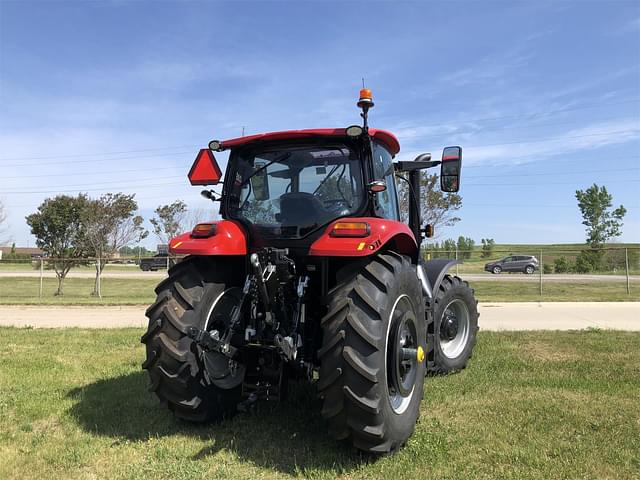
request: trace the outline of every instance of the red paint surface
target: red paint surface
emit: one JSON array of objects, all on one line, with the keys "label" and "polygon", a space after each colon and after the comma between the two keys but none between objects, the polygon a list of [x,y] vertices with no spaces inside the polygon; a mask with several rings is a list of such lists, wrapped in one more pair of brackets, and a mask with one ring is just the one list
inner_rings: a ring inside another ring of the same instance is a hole
[{"label": "red paint surface", "polygon": [[246,236],[243,229],[238,223],[228,220],[224,220],[215,222],[217,226],[216,234],[208,238],[191,238],[191,233],[187,232],[172,239],[169,244],[169,250],[173,254],[214,255],[247,255],[247,243]]},{"label": "red paint surface", "polygon": [[[338,128],[336,129],[311,129],[276,132],[258,134],[226,140],[222,142],[225,149],[248,144],[257,141],[278,140],[302,138],[309,138],[317,136],[327,136],[346,137],[346,128]],[[400,150],[400,145],[398,139],[390,132],[383,130],[370,128],[369,133],[373,138],[385,144],[392,155],[396,155]]]},{"label": "red paint surface", "polygon": [[[358,218],[341,219],[331,223],[327,228],[322,236],[312,244],[309,252],[309,256],[323,256],[360,257],[370,255],[378,251],[386,244],[393,241],[395,249],[399,253],[413,255],[417,254],[417,246],[413,234],[407,225],[398,221],[369,217],[360,217]],[[367,222],[371,228],[370,236],[357,238],[331,237],[330,234],[335,223],[340,222]],[[364,247],[358,251],[358,246],[364,242]]]},{"label": "red paint surface", "polygon": [[218,183],[222,176],[221,171],[213,154],[210,149],[201,149],[198,154],[188,174],[189,181],[193,185],[214,185]]}]

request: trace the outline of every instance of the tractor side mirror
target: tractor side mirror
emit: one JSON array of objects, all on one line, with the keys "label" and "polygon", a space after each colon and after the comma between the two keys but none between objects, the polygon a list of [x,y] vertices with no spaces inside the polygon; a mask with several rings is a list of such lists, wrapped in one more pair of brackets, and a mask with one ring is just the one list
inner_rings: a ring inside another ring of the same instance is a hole
[{"label": "tractor side mirror", "polygon": [[462,149],[458,146],[452,146],[444,148],[441,162],[440,187],[443,192],[457,192],[459,189],[461,166],[462,156]]}]

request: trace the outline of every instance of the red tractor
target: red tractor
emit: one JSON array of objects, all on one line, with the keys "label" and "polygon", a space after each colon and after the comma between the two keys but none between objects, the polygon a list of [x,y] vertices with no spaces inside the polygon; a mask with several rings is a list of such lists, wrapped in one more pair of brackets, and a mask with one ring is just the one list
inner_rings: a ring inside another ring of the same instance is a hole
[{"label": "red tractor", "polygon": [[[169,276],[156,287],[157,300],[147,311],[149,326],[141,341],[147,346],[143,368],[149,371],[151,388],[178,418],[199,422],[222,420],[251,407],[259,398],[284,399],[289,379],[313,381],[323,404],[321,412],[333,437],[350,441],[359,450],[383,454],[400,448],[413,432],[423,394],[425,372],[450,372],[465,368],[475,343],[478,315],[474,293],[467,283],[446,273],[456,260],[421,260],[420,243],[431,227],[422,228],[420,216],[420,170],[440,165],[442,191],[458,192],[461,163],[461,147],[445,147],[441,161],[432,161],[429,154],[420,155],[415,161],[392,162],[401,147],[393,133],[367,127],[367,116],[373,104],[370,90],[362,89],[358,105],[362,110],[363,126],[268,133],[209,143],[209,148],[200,151],[188,175],[192,185],[216,185],[223,178],[213,153],[230,150],[220,199],[209,189],[202,195],[219,202],[222,220],[195,225],[194,229],[171,240],[170,252],[186,257],[170,269]],[[409,225],[400,221],[396,178],[409,183]]]}]

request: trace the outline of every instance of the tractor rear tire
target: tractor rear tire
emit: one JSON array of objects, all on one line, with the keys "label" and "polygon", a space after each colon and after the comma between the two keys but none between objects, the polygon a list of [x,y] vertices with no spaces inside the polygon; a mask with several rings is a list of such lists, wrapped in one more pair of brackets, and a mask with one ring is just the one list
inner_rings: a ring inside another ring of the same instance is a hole
[{"label": "tractor rear tire", "polygon": [[209,313],[213,311],[213,306],[232,285],[238,270],[224,259],[214,261],[204,258],[190,257],[170,268],[168,277],[156,287],[157,301],[147,309],[146,314],[149,319],[148,330],[140,339],[146,346],[146,359],[142,367],[147,370],[151,381],[150,390],[180,419],[195,422],[217,421],[230,417],[235,413],[241,394],[241,386],[227,390],[207,384],[204,374],[204,369],[197,345],[186,335],[189,327],[205,329]]},{"label": "tractor rear tire", "polygon": [[445,275],[435,295],[434,304],[434,365],[428,371],[443,374],[450,373],[464,369],[471,357],[476,341],[478,326],[478,318],[477,301],[474,296],[474,291],[467,282],[456,276]]},{"label": "tractor rear tire", "polygon": [[392,252],[385,252],[360,263],[343,268],[338,274],[338,285],[329,292],[328,313],[322,318],[323,344],[318,353],[320,361],[320,375],[316,385],[319,396],[323,399],[322,416],[328,421],[330,434],[336,439],[349,441],[358,449],[369,453],[382,454],[397,450],[407,441],[415,427],[422,398],[425,370],[424,351],[426,340],[423,298],[415,267],[408,258]]}]

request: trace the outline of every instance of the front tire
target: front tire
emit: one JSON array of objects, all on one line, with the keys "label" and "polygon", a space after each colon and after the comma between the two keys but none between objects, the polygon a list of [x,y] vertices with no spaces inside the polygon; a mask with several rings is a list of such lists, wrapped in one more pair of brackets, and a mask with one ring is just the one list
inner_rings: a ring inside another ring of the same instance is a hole
[{"label": "front tire", "polygon": [[169,276],[156,287],[157,301],[146,310],[149,321],[148,330],[140,339],[146,346],[146,359],[142,367],[148,371],[151,382],[150,390],[180,419],[197,422],[218,421],[233,415],[240,400],[241,386],[230,389],[219,388],[206,381],[203,364],[198,348],[187,335],[188,327],[206,329],[210,317],[227,313],[215,311],[215,304],[228,309],[224,302],[220,301],[225,291],[230,291],[237,280],[238,268],[224,260],[211,261],[196,257],[190,257],[172,267],[169,271]]},{"label": "front tire", "polygon": [[424,350],[426,341],[423,298],[415,267],[407,258],[391,251],[372,258],[361,268],[347,267],[338,274],[339,284],[331,291],[327,316],[322,319],[323,343],[318,353],[320,361],[320,374],[316,389],[323,400],[322,416],[329,422],[329,432],[334,438],[347,440],[362,451],[381,454],[399,449],[412,434],[417,420],[423,392],[423,379],[425,372]]},{"label": "front tire", "polygon": [[531,265],[529,265],[525,268],[524,273],[529,274],[533,274],[535,270],[535,267]]},{"label": "front tire", "polygon": [[495,274],[500,274],[502,270],[503,269],[499,266],[494,266],[492,270],[492,273]]},{"label": "front tire", "polygon": [[465,369],[471,357],[475,345],[478,328],[478,318],[477,301],[474,296],[474,292],[467,282],[462,280],[458,276],[445,275],[435,296],[434,311],[435,332],[434,339],[434,367],[429,370],[438,373],[449,373]]}]

